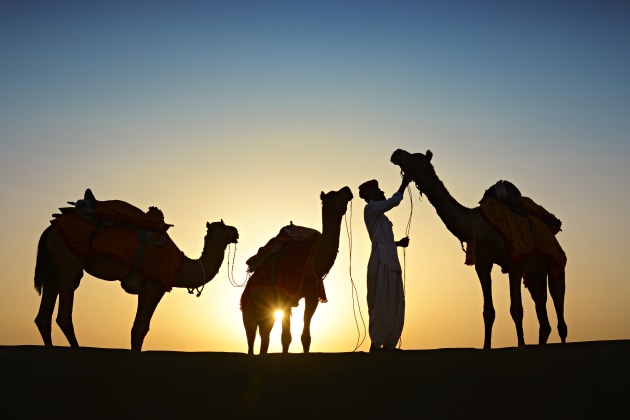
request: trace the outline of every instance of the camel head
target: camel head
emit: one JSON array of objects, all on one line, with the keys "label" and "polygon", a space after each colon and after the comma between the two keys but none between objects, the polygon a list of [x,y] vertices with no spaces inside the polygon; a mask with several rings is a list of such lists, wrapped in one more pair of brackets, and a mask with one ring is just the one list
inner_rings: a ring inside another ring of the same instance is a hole
[{"label": "camel head", "polygon": [[236,228],[231,226],[225,225],[222,219],[220,222],[206,223],[207,231],[205,241],[212,240],[226,245],[232,243],[237,243],[239,238],[239,234]]},{"label": "camel head", "polygon": [[324,208],[337,214],[344,214],[347,210],[347,206],[349,202],[353,199],[353,195],[350,188],[346,186],[337,191],[332,191],[327,193],[321,192],[320,197],[322,204]]},{"label": "camel head", "polygon": [[403,173],[410,175],[421,195],[423,192],[421,188],[423,184],[423,180],[435,175],[435,171],[431,163],[432,155],[431,151],[427,150],[426,154],[418,153],[413,153],[413,154],[401,149],[397,149],[391,156],[390,160],[393,164],[398,165]]}]

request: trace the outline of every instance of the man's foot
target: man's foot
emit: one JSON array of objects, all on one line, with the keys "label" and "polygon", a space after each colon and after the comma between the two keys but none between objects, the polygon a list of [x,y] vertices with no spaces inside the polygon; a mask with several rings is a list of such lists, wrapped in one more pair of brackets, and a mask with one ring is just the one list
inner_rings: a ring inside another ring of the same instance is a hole
[{"label": "man's foot", "polygon": [[378,346],[378,347],[373,344],[371,344],[369,352],[371,353],[376,352],[384,350],[383,349],[381,346]]}]

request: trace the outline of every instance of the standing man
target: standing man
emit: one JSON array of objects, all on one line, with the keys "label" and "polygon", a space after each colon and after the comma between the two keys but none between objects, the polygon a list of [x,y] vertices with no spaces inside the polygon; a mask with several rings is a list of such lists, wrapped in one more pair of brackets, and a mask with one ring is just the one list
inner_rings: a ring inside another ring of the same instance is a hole
[{"label": "standing man", "polygon": [[380,189],[376,180],[370,180],[359,186],[359,196],[365,200],[367,204],[364,210],[364,219],[372,245],[367,272],[367,294],[369,321],[369,333],[371,341],[370,353],[381,350],[394,350],[402,333],[404,322],[405,303],[402,279],[402,271],[397,252],[397,247],[407,247],[409,242],[408,236],[395,242],[391,221],[385,216],[386,212],[399,205],[403,198],[403,192],[411,180],[405,175],[398,190],[389,200]]}]

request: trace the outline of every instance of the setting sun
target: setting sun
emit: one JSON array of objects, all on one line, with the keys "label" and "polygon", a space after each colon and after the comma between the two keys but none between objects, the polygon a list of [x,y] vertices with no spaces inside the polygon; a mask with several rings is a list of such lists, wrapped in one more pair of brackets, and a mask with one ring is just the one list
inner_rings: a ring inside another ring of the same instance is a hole
[{"label": "setting sun", "polygon": [[274,313],[274,319],[277,320],[282,320],[283,316],[283,311],[281,310],[276,310]]}]

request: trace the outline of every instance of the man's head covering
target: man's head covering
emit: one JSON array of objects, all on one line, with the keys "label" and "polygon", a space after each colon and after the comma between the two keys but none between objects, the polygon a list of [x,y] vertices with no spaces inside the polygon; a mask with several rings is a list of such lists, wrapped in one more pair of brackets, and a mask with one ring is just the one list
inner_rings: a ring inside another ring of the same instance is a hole
[{"label": "man's head covering", "polygon": [[377,180],[371,180],[364,183],[359,186],[359,197],[363,199],[365,199],[367,194],[375,190],[378,190],[378,184]]}]

